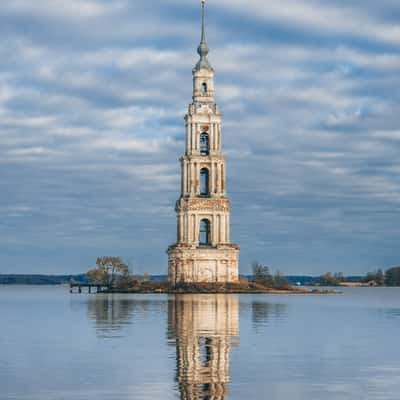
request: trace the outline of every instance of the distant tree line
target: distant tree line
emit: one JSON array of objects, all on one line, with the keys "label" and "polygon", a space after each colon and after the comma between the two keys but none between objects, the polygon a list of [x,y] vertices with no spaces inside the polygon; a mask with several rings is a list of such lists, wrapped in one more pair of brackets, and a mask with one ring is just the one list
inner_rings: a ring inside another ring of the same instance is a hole
[{"label": "distant tree line", "polygon": [[386,271],[385,276],[385,284],[388,286],[400,286],[400,267],[393,267]]},{"label": "distant tree line", "polygon": [[394,267],[389,269],[384,272],[381,268],[376,271],[367,273],[363,281],[367,283],[370,282],[375,282],[379,286],[400,286],[400,267]]},{"label": "distant tree line", "polygon": [[386,282],[385,274],[382,269],[378,269],[377,271],[372,272],[368,272],[364,278],[363,277],[363,282],[367,283],[370,282],[374,282],[379,286],[383,286],[387,283]]},{"label": "distant tree line", "polygon": [[[344,282],[348,281],[353,282],[361,282],[367,284],[369,283],[378,286],[400,286],[400,266],[391,268],[384,272],[381,268],[373,272],[369,272],[364,276],[347,278],[340,272],[333,273],[328,272],[320,276],[317,282],[309,284],[315,284],[323,286],[339,286]],[[252,265],[253,276],[249,279],[254,282],[272,288],[286,288],[290,286],[287,277],[283,276],[278,270],[275,274],[272,274],[270,268],[261,264],[256,260]]]},{"label": "distant tree line", "polygon": [[[369,283],[373,284],[377,286],[400,286],[400,267],[394,267],[389,269],[385,272],[381,269],[372,272],[368,272],[365,276],[361,277],[359,281],[363,283]],[[329,272],[320,276],[319,280],[319,284],[323,286],[339,286],[341,283],[346,281],[346,279],[342,273],[333,273]]]},{"label": "distant tree line", "polygon": [[332,274],[331,271],[320,276],[320,285],[325,286],[339,286],[345,279],[342,273],[336,273]]},{"label": "distant tree line", "polygon": [[4,284],[9,285],[55,285],[68,284],[72,281],[77,282],[86,283],[88,280],[85,274],[69,275],[49,275],[27,274],[2,274],[0,277],[0,285]]}]

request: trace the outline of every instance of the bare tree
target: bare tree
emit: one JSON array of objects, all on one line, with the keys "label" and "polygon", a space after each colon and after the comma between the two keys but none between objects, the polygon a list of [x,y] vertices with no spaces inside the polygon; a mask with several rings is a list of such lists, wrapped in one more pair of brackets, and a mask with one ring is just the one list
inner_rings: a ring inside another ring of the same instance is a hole
[{"label": "bare tree", "polygon": [[123,262],[122,257],[105,256],[97,258],[96,262],[97,268],[91,270],[87,272],[87,276],[92,279],[99,283],[106,285],[111,288],[116,284],[117,278],[121,280],[129,277],[129,269],[127,264]]},{"label": "bare tree", "polygon": [[258,262],[256,261],[252,263],[253,275],[253,279],[252,277],[253,282],[261,284],[267,286],[272,287],[274,282],[268,266],[264,266]]}]

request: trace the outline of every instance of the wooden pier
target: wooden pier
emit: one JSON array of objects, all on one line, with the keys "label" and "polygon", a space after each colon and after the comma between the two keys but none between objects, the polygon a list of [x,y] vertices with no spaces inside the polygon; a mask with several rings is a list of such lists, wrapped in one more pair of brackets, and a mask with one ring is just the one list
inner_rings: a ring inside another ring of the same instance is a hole
[{"label": "wooden pier", "polygon": [[[87,289],[87,293],[99,293],[108,288],[106,285],[102,285],[90,283],[75,283],[71,282],[70,285],[70,293],[82,293],[83,289]],[[78,289],[75,292],[74,289]]]}]

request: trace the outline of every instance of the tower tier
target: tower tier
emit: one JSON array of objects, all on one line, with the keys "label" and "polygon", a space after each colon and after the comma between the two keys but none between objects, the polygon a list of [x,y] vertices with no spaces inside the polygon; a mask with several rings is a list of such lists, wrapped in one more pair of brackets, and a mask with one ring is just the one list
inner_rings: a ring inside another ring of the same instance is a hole
[{"label": "tower tier", "polygon": [[238,282],[238,268],[239,250],[237,246],[232,244],[221,245],[215,248],[191,248],[186,244],[178,244],[170,247],[168,251],[169,259],[169,269],[168,274],[169,282],[174,284],[185,283],[233,283]]}]

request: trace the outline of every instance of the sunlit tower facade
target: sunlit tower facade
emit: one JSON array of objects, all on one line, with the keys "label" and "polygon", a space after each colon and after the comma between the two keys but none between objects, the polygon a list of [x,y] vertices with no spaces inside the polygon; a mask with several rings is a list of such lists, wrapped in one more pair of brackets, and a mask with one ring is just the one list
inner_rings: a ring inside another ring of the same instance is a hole
[{"label": "sunlit tower facade", "polygon": [[193,100],[185,117],[186,133],[185,153],[181,158],[181,195],[176,204],[177,224],[177,242],[168,248],[169,268],[169,282],[175,284],[182,282],[238,282],[239,246],[230,242],[230,202],[226,194],[226,165],[222,150],[222,132],[221,127],[222,117],[214,97],[214,70],[208,60],[209,49],[207,45],[205,31],[205,0],[202,0],[202,25],[201,40],[198,51],[200,58],[193,70]]}]

